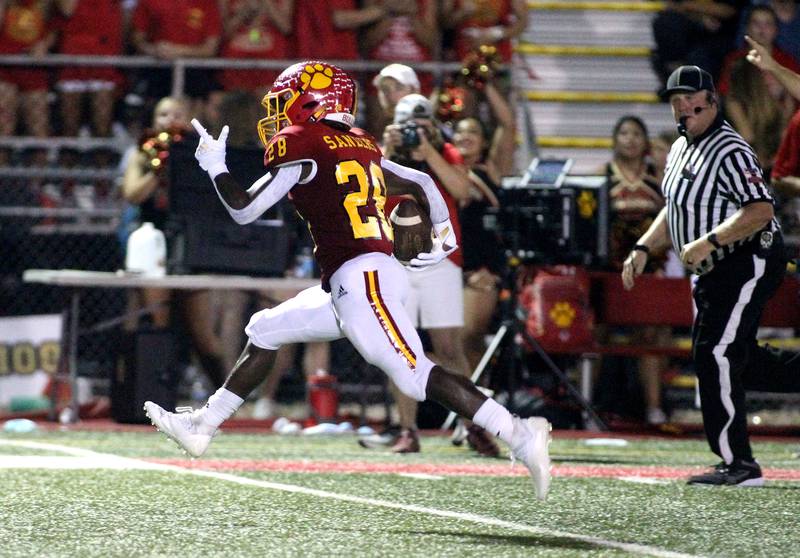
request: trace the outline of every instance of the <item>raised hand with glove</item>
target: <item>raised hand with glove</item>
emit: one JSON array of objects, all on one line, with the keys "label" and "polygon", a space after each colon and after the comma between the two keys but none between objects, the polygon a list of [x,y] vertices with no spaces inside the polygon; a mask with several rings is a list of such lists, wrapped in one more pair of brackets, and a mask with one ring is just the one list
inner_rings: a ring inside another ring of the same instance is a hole
[{"label": "raised hand with glove", "polygon": [[411,271],[418,271],[426,269],[440,262],[456,250],[458,246],[454,230],[449,218],[443,222],[433,225],[434,236],[430,252],[423,252],[419,254],[414,258],[410,260],[407,266]]},{"label": "raised hand with glove", "polygon": [[220,174],[229,172],[225,162],[226,148],[226,143],[229,132],[229,127],[225,124],[217,140],[213,138],[196,118],[191,120],[192,125],[200,136],[200,140],[197,148],[195,152],[195,156],[201,168],[206,171],[213,181]]}]

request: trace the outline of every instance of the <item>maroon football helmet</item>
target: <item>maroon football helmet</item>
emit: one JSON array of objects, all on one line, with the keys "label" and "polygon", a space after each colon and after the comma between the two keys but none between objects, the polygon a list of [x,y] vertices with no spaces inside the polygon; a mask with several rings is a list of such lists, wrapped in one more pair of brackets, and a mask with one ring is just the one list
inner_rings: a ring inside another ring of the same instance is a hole
[{"label": "maroon football helmet", "polygon": [[267,113],[266,117],[260,120],[258,124],[259,135],[265,146],[277,132],[286,127],[303,122],[314,122],[323,119],[335,120],[350,127],[354,124],[356,109],[356,84],[348,74],[338,67],[319,61],[307,61],[292,65],[280,74],[262,101]]}]

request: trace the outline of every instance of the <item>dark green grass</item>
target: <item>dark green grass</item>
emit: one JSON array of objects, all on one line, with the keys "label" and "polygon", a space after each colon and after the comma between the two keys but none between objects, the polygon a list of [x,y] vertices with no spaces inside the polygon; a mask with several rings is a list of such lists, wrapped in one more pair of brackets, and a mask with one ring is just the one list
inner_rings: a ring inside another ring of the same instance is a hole
[{"label": "dark green grass", "polygon": [[[542,534],[407,511],[236,484],[224,480],[158,471],[0,469],[0,556],[127,556],[483,556],[624,556],[625,552],[546,532]],[[242,472],[235,475],[367,498],[483,516],[559,532],[580,534],[692,554],[723,556],[794,556],[800,543],[800,482],[771,482],[763,489],[704,489],[687,486],[679,480],[653,485],[598,478],[555,478],[550,498],[544,503],[536,502],[527,477],[459,476],[434,481],[389,474],[321,474]],[[464,449],[453,448],[446,439],[426,438],[420,455],[398,456],[360,449],[351,437],[319,439],[223,434],[212,445],[207,459],[260,459],[487,464]],[[703,441],[633,441],[626,447],[587,447],[582,440],[555,440],[551,449],[556,465],[655,465],[696,467],[714,462]],[[134,458],[181,458],[174,446],[156,434],[63,432],[4,437],[63,445]],[[800,469],[800,461],[791,457],[794,445],[757,442],[755,449],[763,466]],[[0,445],[0,461],[4,455],[58,455],[51,451],[39,451]]]}]

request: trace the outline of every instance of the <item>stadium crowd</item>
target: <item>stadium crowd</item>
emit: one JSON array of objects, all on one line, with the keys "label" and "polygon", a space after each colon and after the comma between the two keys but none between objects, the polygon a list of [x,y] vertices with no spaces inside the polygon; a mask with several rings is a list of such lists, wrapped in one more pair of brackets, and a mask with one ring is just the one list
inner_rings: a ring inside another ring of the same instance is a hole
[{"label": "stadium crowd", "polygon": [[[479,360],[495,314],[503,265],[496,234],[482,227],[487,209],[496,206],[501,177],[516,173],[511,156],[517,134],[513,86],[514,44],[533,16],[524,0],[144,0],[9,0],[0,2],[0,54],[31,57],[32,65],[0,65],[0,137],[108,138],[84,150],[69,143],[54,151],[40,145],[17,147],[13,142],[0,144],[0,166],[127,169],[119,188],[107,180],[94,180],[87,189],[75,180],[4,179],[0,204],[57,207],[115,206],[122,197],[133,206],[167,208],[157,169],[142,155],[144,145],[155,137],[152,118],[174,89],[172,63],[177,59],[320,60],[357,63],[363,60],[383,63],[383,70],[353,72],[360,84],[357,123],[381,140],[387,156],[414,162],[434,175],[461,224],[461,250],[451,257],[460,309],[452,321],[419,315],[418,325],[427,329],[434,354],[466,376]],[[794,71],[800,70],[800,11],[792,0],[747,3],[741,0],[699,2],[671,1],[653,20],[653,68],[663,85],[675,67],[696,63],[713,75],[727,119],[754,148],[764,169],[778,179],[779,208],[786,231],[800,223],[793,201],[800,191],[793,183],[797,156],[780,147],[784,129],[796,137],[798,100],[772,73],[746,61],[745,33],[767,48],[778,63]],[[604,169],[611,187],[612,268],[621,270],[622,260],[664,204],[659,185],[672,131],[659,130],[650,138],[646,122],[631,114],[609,129],[614,148]],[[232,105],[256,107],[280,70],[246,69],[233,65],[221,68],[189,67],[183,75],[181,132],[190,133],[188,122],[192,114],[202,120],[217,135]],[[639,361],[645,400],[641,417],[655,425],[667,420],[657,378],[668,368],[664,358],[644,358]],[[138,67],[48,65],[34,61],[49,53],[69,55],[146,56],[158,64]],[[416,434],[416,405],[399,416],[403,432],[392,440],[397,452],[420,451]],[[207,333],[198,353],[213,360],[213,385],[219,385],[219,333]],[[457,62],[462,70],[441,76],[412,69],[423,62]],[[402,127],[410,119],[425,130],[417,144],[403,147]],[[399,117],[395,108],[415,93],[421,112]],[[498,450],[472,430],[470,442],[480,451],[493,455]],[[640,332],[643,344],[670,333],[656,328]],[[326,347],[305,373],[330,365]],[[119,145],[131,145],[139,157],[121,162]],[[130,184],[150,173],[152,180],[144,193]],[[263,408],[272,408],[276,385],[265,390]],[[668,256],[653,262],[653,271],[664,272]],[[241,142],[257,146],[257,137],[248,137]],[[430,290],[423,277],[418,291]],[[286,273],[296,273],[292,258]],[[205,313],[214,305],[204,300]]]}]

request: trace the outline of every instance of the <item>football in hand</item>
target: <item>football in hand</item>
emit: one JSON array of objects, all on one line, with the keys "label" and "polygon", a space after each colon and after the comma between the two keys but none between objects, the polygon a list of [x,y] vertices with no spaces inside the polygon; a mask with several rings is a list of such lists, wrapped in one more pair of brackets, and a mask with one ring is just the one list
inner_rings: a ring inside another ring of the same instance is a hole
[{"label": "football in hand", "polygon": [[427,252],[431,250],[433,237],[432,224],[428,215],[414,200],[403,200],[391,211],[390,218],[394,232],[394,254],[397,260],[405,264],[422,252]]}]

